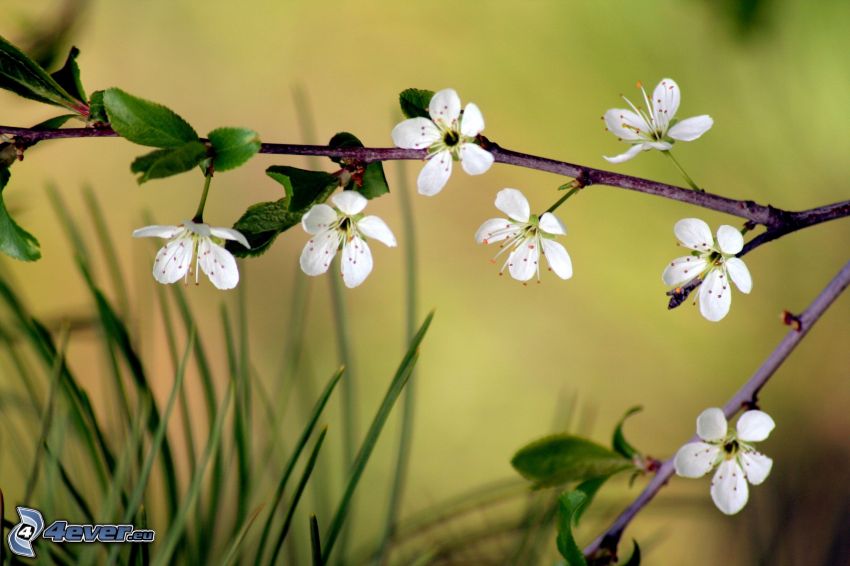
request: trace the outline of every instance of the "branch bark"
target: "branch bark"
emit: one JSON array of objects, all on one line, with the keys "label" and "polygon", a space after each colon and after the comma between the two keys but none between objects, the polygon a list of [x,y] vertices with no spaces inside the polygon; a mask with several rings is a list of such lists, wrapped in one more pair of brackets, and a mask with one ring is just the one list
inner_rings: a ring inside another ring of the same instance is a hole
[{"label": "branch bark", "polygon": [[[723,409],[728,420],[743,408],[754,405],[761,390],[808,332],[835,300],[850,285],[850,262],[848,262],[801,315],[792,318],[798,323],[784,337],[778,345],[752,376],[732,397],[726,404]],[[668,481],[674,472],[674,458],[672,457],[663,462],[656,474],[634,501],[619,515],[608,529],[583,550],[585,555],[589,556],[601,550],[615,556],[618,543],[625,529],[636,515],[645,507]],[[697,442],[699,438],[694,436],[686,442]]]}]

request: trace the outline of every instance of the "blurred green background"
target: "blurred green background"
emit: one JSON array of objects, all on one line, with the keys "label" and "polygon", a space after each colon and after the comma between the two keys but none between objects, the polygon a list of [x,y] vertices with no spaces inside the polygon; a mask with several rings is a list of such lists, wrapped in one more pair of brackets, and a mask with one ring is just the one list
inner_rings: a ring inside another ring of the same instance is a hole
[{"label": "blurred green background", "polygon": [[[675,152],[692,177],[709,191],[794,210],[848,199],[850,3],[837,0],[664,1],[368,2],[95,0],[70,4],[81,13],[69,40],[80,48],[84,84],[90,91],[114,86],[168,105],[203,132],[221,125],[250,126],[267,142],[304,143],[292,89],[304,89],[321,142],[341,130],[353,131],[368,146],[391,146],[389,131],[399,118],[396,94],[405,88],[454,89],[481,108],[487,125],[484,135],[508,148],[682,185],[672,164],[655,152],[614,167],[601,158],[625,150],[598,119],[607,108],[622,106],[621,92],[635,100],[638,79],[649,88],[668,75],[682,87],[681,118],[708,112],[716,124],[700,141],[677,144]],[[562,241],[572,256],[575,276],[565,283],[546,272],[540,285],[521,286],[488,262],[496,250],[476,245],[472,237],[479,224],[496,213],[492,201],[501,187],[520,187],[538,211],[551,205],[564,178],[497,164],[486,176],[468,177],[458,169],[440,196],[413,198],[419,256],[420,312],[438,311],[419,360],[415,438],[403,517],[490,482],[515,476],[508,462],[516,448],[571,419],[575,428],[604,443],[622,412],[638,403],[646,409],[627,426],[632,443],[656,457],[666,457],[692,434],[698,412],[724,403],[786,333],[777,316],[784,309],[800,312],[849,257],[850,221],[825,224],[766,245],[745,258],[755,282],[751,296],[735,292],[730,316],[710,324],[689,303],[667,312],[661,270],[677,252],[671,226],[683,216],[739,225],[738,220],[666,200],[601,186],[585,190],[558,211],[569,231]],[[772,474],[739,516],[726,518],[712,506],[708,481],[674,480],[638,518],[626,537],[646,541],[650,564],[752,564],[773,551],[769,519],[829,527],[838,519],[826,509],[850,502],[850,324],[850,301],[844,296],[763,391],[761,405],[779,424],[762,450],[776,460]],[[74,216],[84,219],[81,187],[92,186],[103,206],[128,279],[133,321],[146,366],[164,397],[173,379],[160,323],[154,312],[156,284],[149,275],[153,247],[129,237],[147,211],[164,224],[192,216],[201,187],[200,176],[190,174],[136,186],[128,165],[141,149],[115,138],[42,143],[17,164],[4,197],[22,225],[40,238],[44,259],[32,265],[3,260],[36,314],[49,320],[86,316],[92,304],[73,265],[72,250],[49,205],[44,186],[55,183]],[[362,434],[402,354],[405,341],[403,250],[374,245],[375,270],[363,286],[346,292],[353,342]],[[241,262],[255,372],[273,391],[282,359],[300,250],[307,236],[295,227],[260,258]],[[318,387],[339,363],[327,276],[310,280],[302,366],[281,435],[297,431]],[[247,167],[215,177],[205,218],[213,225],[229,225],[253,202],[276,199],[280,188],[262,173],[269,164],[307,165],[298,157],[258,156]],[[396,446],[398,407],[359,488],[353,548],[367,548],[380,534]],[[0,8],[0,34],[20,44],[54,23],[64,2],[6,0]],[[104,371],[94,332],[73,333],[68,355],[94,391]],[[339,400],[331,403],[329,443],[318,467],[333,502],[341,490]],[[50,108],[1,92],[0,124],[27,126],[56,114]],[[218,303],[236,300],[205,282],[187,292],[212,337],[219,335]],[[579,535],[587,541],[641,486],[616,484]],[[828,543],[809,536],[796,544],[787,532],[774,564],[827,556]],[[12,438],[0,429],[0,482],[10,502],[24,488],[7,454]],[[419,163],[385,165],[393,191],[414,186]],[[390,194],[369,206],[402,235],[398,194]],[[432,542],[456,536],[448,529],[426,534]],[[485,529],[490,518],[485,508],[470,520]],[[801,516],[814,496],[824,506]],[[311,511],[321,496],[303,500]]]}]

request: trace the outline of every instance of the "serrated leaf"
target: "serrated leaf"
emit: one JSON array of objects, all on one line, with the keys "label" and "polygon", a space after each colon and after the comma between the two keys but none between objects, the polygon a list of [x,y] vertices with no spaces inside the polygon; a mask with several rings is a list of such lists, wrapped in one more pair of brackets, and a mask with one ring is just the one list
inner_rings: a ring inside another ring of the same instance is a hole
[{"label": "serrated leaf", "polygon": [[237,257],[254,257],[265,253],[278,235],[284,231],[300,223],[302,213],[288,211],[287,199],[283,198],[277,201],[257,203],[248,208],[246,212],[237,220],[233,227],[244,235],[252,247],[247,249],[240,245],[232,245],[236,242],[227,241],[226,248]]},{"label": "serrated leaf", "polygon": [[0,169],[0,251],[16,259],[24,261],[34,261],[40,259],[41,255],[38,240],[31,234],[19,226],[11,217],[6,209],[2,193],[10,178],[10,173],[8,169]]},{"label": "serrated leaf", "polygon": [[588,496],[580,490],[574,490],[562,494],[559,499],[559,519],[557,541],[558,550],[566,561],[567,566],[588,566],[582,551],[576,543],[572,530],[572,526],[575,515],[585,506]]},{"label": "serrated leaf", "polygon": [[156,150],[137,158],[131,165],[131,171],[140,175],[136,182],[140,184],[152,179],[163,178],[188,171],[198,165],[207,158],[207,147],[199,141],[192,141],[178,147]]},{"label": "serrated leaf", "polygon": [[626,440],[622,430],[624,423],[629,417],[643,410],[642,406],[636,406],[629,409],[624,415],[618,423],[613,434],[612,442],[612,446],[615,451],[625,457],[631,460],[636,455],[641,454]]},{"label": "serrated leaf", "polygon": [[13,92],[23,97],[41,102],[65,107],[77,112],[84,112],[84,104],[77,100],[40,66],[0,35],[0,87]]},{"label": "serrated leaf", "polygon": [[[389,193],[389,189],[382,163],[380,162],[373,162],[366,165],[359,179],[354,179],[346,188],[356,190],[369,200],[380,196]],[[336,148],[365,147],[357,137],[350,133],[346,132],[340,132],[333,136],[329,143],[329,147]],[[345,160],[337,158],[330,158],[339,165]]]},{"label": "serrated leaf", "polygon": [[511,461],[514,468],[524,477],[534,482],[537,487],[553,486],[571,482],[579,482],[594,478],[609,476],[628,469],[634,469],[633,463],[615,452],[586,439],[566,434],[555,434],[531,443],[518,451]]},{"label": "serrated leaf", "polygon": [[80,70],[76,60],[80,53],[78,48],[72,46],[70,50],[67,58],[62,68],[51,74],[52,78],[71,95],[81,102],[87,101],[87,97],[81,82],[80,75]]},{"label": "serrated leaf", "polygon": [[111,88],[105,91],[103,98],[107,115],[112,128],[120,135],[130,141],[142,145],[163,148],[174,148],[199,139],[197,133],[184,119],[163,105],[131,95],[117,88]]},{"label": "serrated leaf", "polygon": [[428,109],[430,101],[435,93],[429,90],[410,88],[400,93],[399,98],[401,108],[403,115],[407,118],[411,118],[422,117],[431,119]]},{"label": "serrated leaf", "polygon": [[104,90],[92,92],[89,102],[89,122],[97,122],[107,124],[109,121],[104,104]]},{"label": "serrated leaf", "polygon": [[215,171],[226,171],[240,166],[246,162],[258,152],[261,146],[259,135],[253,130],[242,128],[222,127],[209,132],[208,137],[213,149],[213,166]]},{"label": "serrated leaf", "polygon": [[266,169],[266,174],[284,187],[285,192],[286,210],[293,212],[302,211],[317,202],[322,202],[339,186],[339,181],[336,176],[323,172],[304,170],[287,166],[272,166]]}]

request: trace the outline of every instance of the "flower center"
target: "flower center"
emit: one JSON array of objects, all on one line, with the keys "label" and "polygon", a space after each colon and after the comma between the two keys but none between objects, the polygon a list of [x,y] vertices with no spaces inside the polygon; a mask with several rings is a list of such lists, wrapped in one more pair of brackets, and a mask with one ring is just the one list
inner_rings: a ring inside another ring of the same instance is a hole
[{"label": "flower center", "polygon": [[458,132],[451,130],[447,130],[443,136],[443,140],[446,146],[450,147],[454,147],[459,143],[460,139]]},{"label": "flower center", "polygon": [[727,454],[727,457],[731,457],[737,453],[739,449],[739,444],[736,440],[732,439],[724,444],[723,447],[724,452]]}]

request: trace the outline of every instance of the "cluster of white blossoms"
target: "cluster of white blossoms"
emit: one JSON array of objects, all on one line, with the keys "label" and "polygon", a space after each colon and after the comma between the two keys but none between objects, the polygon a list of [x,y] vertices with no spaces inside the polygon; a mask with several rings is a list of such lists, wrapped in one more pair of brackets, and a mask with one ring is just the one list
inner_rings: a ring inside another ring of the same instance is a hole
[{"label": "cluster of white blossoms", "polygon": [[639,108],[623,95],[631,109],[609,109],[603,117],[607,128],[621,140],[632,144],[631,148],[624,153],[613,157],[605,157],[610,163],[620,163],[631,159],[641,152],[655,149],[668,152],[676,141],[692,141],[700,137],[712,127],[713,119],[707,114],[676,121],[675,116],[680,103],[680,91],[676,82],[666,77],[655,88],[650,100],[643,86],[639,84],[647,108]]},{"label": "cluster of white blossoms", "polygon": [[702,441],[685,444],[679,449],[674,460],[674,467],[679,476],[690,478],[699,478],[717,468],[711,483],[710,493],[715,505],[724,513],[730,515],[737,513],[746,505],[749,495],[748,484],[759,485],[766,479],[772,469],[772,460],[754,449],[751,443],[764,441],[775,427],[774,419],[760,410],[745,411],[738,420],[735,430],[729,432],[727,420],[722,410],[718,408],[708,408],[697,417],[697,435]]}]

